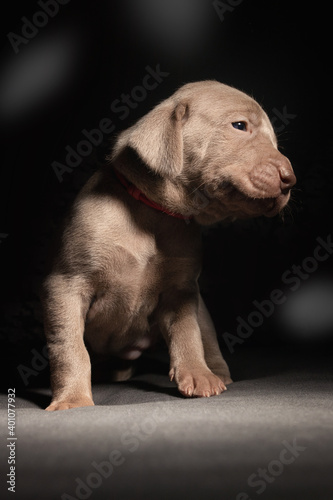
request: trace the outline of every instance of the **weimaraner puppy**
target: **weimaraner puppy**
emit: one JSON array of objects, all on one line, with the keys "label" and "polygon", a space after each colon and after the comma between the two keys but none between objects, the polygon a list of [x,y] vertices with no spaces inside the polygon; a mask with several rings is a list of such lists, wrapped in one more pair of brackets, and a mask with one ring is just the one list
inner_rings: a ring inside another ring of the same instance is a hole
[{"label": "weimaraner puppy", "polygon": [[132,361],[160,338],[164,338],[170,355],[170,379],[175,381],[181,394],[185,396],[207,397],[220,394],[231,381],[228,367],[220,352],[215,330],[198,288],[201,248],[200,225],[214,224],[218,221],[278,214],[287,203],[296,180],[289,160],[278,151],[276,138],[268,117],[256,101],[240,91],[215,81],[203,81],[185,85],[128,129],[120,133],[107,164],[93,175],[78,195],[64,228],[51,272],[44,281],[42,297],[50,362],[53,399],[47,411],[92,405],[90,351]]}]

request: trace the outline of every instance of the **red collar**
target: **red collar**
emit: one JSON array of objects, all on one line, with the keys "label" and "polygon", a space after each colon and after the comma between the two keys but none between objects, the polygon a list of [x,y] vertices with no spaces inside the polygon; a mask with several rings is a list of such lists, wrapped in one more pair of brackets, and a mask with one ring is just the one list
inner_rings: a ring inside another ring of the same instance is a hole
[{"label": "red collar", "polygon": [[170,216],[181,219],[186,220],[192,219],[192,216],[185,216],[181,214],[172,212],[146,197],[137,187],[129,182],[118,170],[114,168],[114,172],[117,178],[121,184],[125,187],[127,191],[131,196],[137,200],[142,202],[150,207],[162,212]]}]

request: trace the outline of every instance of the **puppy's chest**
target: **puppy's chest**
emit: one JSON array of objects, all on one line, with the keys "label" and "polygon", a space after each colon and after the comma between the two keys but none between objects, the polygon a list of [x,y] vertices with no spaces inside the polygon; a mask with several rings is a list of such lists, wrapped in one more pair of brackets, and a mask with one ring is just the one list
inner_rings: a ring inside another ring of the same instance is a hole
[{"label": "puppy's chest", "polygon": [[185,264],[188,259],[177,257],[170,257],[156,249],[155,251],[143,253],[137,256],[130,251],[122,251],[121,259],[115,267],[117,271],[113,273],[110,283],[113,289],[117,291],[117,297],[123,308],[127,309],[128,314],[137,315],[149,315],[156,308],[160,294],[167,289],[174,286],[181,287],[183,282],[191,279],[194,274],[189,263]]},{"label": "puppy's chest", "polygon": [[90,309],[87,317],[88,323],[108,323],[108,330],[111,324],[117,332],[125,332],[131,330],[146,331],[154,321],[154,312],[158,307],[161,295],[165,292],[174,288],[180,289],[185,287],[188,283],[196,280],[197,274],[197,261],[183,250],[170,252],[158,248],[153,241],[141,245],[133,241],[132,245],[115,245],[105,261],[103,270],[99,273],[95,300]]},{"label": "puppy's chest", "polygon": [[136,316],[138,320],[140,316],[148,316],[153,310],[156,307],[158,296],[165,282],[165,268],[163,260],[159,254],[155,253],[145,257],[141,255],[140,259],[125,258],[123,264],[119,269],[117,276],[114,276],[113,281],[118,292],[117,300],[123,309],[127,310],[127,316]]}]

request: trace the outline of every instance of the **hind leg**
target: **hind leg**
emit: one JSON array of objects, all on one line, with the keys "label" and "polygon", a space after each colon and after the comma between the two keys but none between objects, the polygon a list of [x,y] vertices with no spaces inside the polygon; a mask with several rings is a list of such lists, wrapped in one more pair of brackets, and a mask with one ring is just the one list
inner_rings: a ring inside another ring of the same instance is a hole
[{"label": "hind leg", "polygon": [[120,382],[129,380],[134,374],[136,370],[136,365],[135,361],[122,359],[115,356],[105,356],[94,353],[90,353],[92,368],[92,383]]}]

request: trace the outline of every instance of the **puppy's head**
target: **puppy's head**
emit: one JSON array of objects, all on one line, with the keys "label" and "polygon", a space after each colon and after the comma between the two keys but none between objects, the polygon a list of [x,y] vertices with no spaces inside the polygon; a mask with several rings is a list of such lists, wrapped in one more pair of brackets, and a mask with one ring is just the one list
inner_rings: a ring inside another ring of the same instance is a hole
[{"label": "puppy's head", "polygon": [[253,217],[261,215],[274,216],[288,203],[291,189],[296,181],[291,165],[288,159],[278,151],[274,131],[267,115],[255,100],[244,93],[215,81],[205,81],[184,85],[168,99],[160,104],[132,127],[121,134],[114,149],[114,159],[126,146],[134,149],[144,163],[161,178],[182,189],[184,196],[179,202],[178,210],[187,215],[193,215],[200,224],[210,224],[220,220]]}]

